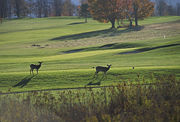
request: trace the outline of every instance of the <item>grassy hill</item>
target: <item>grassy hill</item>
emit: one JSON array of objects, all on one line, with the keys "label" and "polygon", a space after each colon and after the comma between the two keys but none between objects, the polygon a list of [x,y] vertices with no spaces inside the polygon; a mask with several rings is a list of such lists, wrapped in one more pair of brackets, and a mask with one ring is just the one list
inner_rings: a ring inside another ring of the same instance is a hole
[{"label": "grassy hill", "polygon": [[[136,83],[143,79],[147,82],[154,78],[155,79],[157,75],[175,74],[179,79],[180,75],[180,17],[174,16],[168,16],[166,17],[153,17],[140,21],[141,28],[136,30],[132,29],[122,28],[115,30],[110,30],[110,24],[100,23],[93,20],[89,19],[88,23],[83,23],[84,20],[76,17],[54,17],[50,18],[22,19],[7,20],[2,24],[0,26],[0,92],[20,91],[63,88],[84,86],[91,82],[101,82],[101,85],[107,85],[116,84],[123,81],[130,81]],[[103,74],[99,74],[99,78],[93,79],[93,77],[95,70],[91,67],[100,65],[104,66],[107,64],[112,64],[112,68],[107,72],[107,78],[102,78]],[[39,75],[31,76],[29,74],[29,65],[32,63],[36,63],[39,61],[43,61],[42,67],[40,68]],[[133,71],[132,67],[136,67]],[[16,85],[18,87],[12,87]]]}]

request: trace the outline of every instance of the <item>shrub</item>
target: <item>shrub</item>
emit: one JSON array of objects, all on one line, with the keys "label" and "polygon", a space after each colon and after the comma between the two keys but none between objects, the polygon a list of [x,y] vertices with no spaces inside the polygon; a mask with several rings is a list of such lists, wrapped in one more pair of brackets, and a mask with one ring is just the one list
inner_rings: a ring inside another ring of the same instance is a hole
[{"label": "shrub", "polygon": [[22,95],[16,95],[0,96],[0,121],[5,121],[9,122],[14,121],[21,122],[28,121],[37,122],[41,121],[46,122],[64,121],[69,122],[76,122],[83,121],[92,122],[115,121],[131,121],[135,122],[144,121],[180,121],[179,113],[180,111],[180,97],[180,87],[179,82],[174,75],[170,75],[166,76],[160,76],[155,78],[156,82],[152,84],[142,84],[122,83],[117,86],[109,87],[103,87],[98,89],[86,88],[82,90],[72,90],[53,92],[35,92]]}]

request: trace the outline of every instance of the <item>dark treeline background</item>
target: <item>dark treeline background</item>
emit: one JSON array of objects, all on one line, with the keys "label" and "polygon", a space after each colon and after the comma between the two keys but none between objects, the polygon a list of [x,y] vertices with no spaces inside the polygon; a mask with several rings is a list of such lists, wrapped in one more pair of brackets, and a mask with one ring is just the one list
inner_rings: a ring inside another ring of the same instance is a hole
[{"label": "dark treeline background", "polygon": [[[78,5],[73,2],[70,0],[0,0],[0,18],[13,18],[28,17],[32,17],[37,18],[35,17],[42,18],[40,17],[59,16],[78,16],[79,14],[78,9]],[[176,15],[180,16],[180,3],[176,3],[175,5],[171,5],[167,4],[164,0],[155,0],[155,10],[154,15],[157,16]],[[79,0],[80,2],[81,4],[82,2],[87,0]]]},{"label": "dark treeline background", "polygon": [[154,2],[155,2],[155,12],[154,12],[156,16],[160,16],[175,15],[180,16],[180,1],[178,0],[150,0]]},{"label": "dark treeline background", "polygon": [[0,17],[3,18],[12,18],[29,17],[37,17],[42,18],[40,17],[58,16],[72,16],[77,14],[77,6],[70,1],[72,0],[0,0]]}]

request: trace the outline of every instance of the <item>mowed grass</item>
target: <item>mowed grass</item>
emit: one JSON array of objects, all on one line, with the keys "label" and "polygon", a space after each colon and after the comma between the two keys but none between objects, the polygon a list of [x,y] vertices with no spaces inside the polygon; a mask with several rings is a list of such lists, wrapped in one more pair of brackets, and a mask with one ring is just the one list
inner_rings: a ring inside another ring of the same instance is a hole
[{"label": "mowed grass", "polygon": [[[59,17],[31,19],[23,19],[7,20],[2,24],[0,26],[0,92],[23,91],[49,89],[79,87],[83,87],[90,82],[96,83],[101,81],[101,85],[109,85],[116,84],[123,81],[131,81],[135,83],[144,79],[147,82],[151,81],[152,77],[164,74],[175,74],[179,79],[180,75],[180,17],[174,16],[170,16],[166,17],[152,17],[140,21],[141,28],[137,30],[122,28],[115,30],[110,30],[110,24],[100,23],[89,18],[88,23],[83,23],[85,20],[75,17]],[[108,71],[107,76],[103,78],[103,74],[101,72],[98,78],[93,78],[95,70],[92,67],[100,65],[104,66],[107,64],[112,64],[112,68]],[[36,63],[39,61],[43,61],[42,67],[40,68],[39,75],[31,76],[29,74],[29,65],[32,63]],[[136,67],[133,71],[132,67]]]}]

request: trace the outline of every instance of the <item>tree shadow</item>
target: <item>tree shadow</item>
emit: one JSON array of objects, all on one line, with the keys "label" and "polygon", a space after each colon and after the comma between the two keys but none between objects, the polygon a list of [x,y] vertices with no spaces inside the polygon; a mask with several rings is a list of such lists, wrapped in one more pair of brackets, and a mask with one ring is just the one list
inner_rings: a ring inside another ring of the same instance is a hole
[{"label": "tree shadow", "polygon": [[85,48],[81,49],[75,49],[71,50],[63,51],[63,53],[68,53],[66,54],[70,53],[73,53],[80,52],[85,50]]},{"label": "tree shadow", "polygon": [[50,41],[60,40],[58,41],[68,40],[77,39],[88,38],[96,36],[107,33],[111,32],[112,29],[104,29],[106,30],[101,30],[95,31],[87,32],[76,34],[69,35],[63,36],[58,37],[50,39]]},{"label": "tree shadow", "polygon": [[97,76],[98,77],[93,77],[93,81],[91,81],[87,84],[85,86],[98,85],[100,86],[101,84],[101,80],[102,82],[104,78],[106,78],[108,77],[104,75],[98,80],[97,81],[99,82],[93,82],[99,77]]},{"label": "tree shadow", "polygon": [[12,30],[1,32],[0,33],[1,34],[5,34],[10,33],[19,32],[32,31],[40,30],[51,29],[61,28],[67,26],[65,25],[60,25],[58,26],[43,27],[30,29],[26,29],[16,30]]},{"label": "tree shadow", "polygon": [[136,50],[130,51],[119,53],[120,54],[132,54],[145,52],[157,49],[164,48],[168,47],[179,46],[180,44],[168,44],[170,45],[165,45],[153,47],[141,48]]},{"label": "tree shadow", "polygon": [[69,40],[73,40],[87,38],[93,37],[101,35],[104,37],[111,36],[121,35],[120,34],[129,32],[134,31],[139,31],[143,29],[144,28],[143,26],[139,26],[139,27],[128,28],[121,30],[109,28],[109,29],[98,30],[96,31],[87,32],[76,34],[68,35],[57,37],[50,39],[50,41],[60,41]]},{"label": "tree shadow", "polygon": [[29,75],[24,78],[18,83],[13,86],[14,87],[18,87],[18,86],[22,88],[28,84],[28,81],[29,83],[34,76],[35,78],[35,75]]},{"label": "tree shadow", "polygon": [[75,23],[66,24],[69,25],[74,25],[81,24],[85,24],[85,22],[73,22]]},{"label": "tree shadow", "polygon": [[84,48],[74,49],[61,52],[67,54],[71,53],[75,53],[85,51],[103,50],[114,49],[119,49],[132,48],[144,46],[144,44],[136,43],[110,43],[112,44],[107,44],[100,46],[94,47],[90,47]]}]

